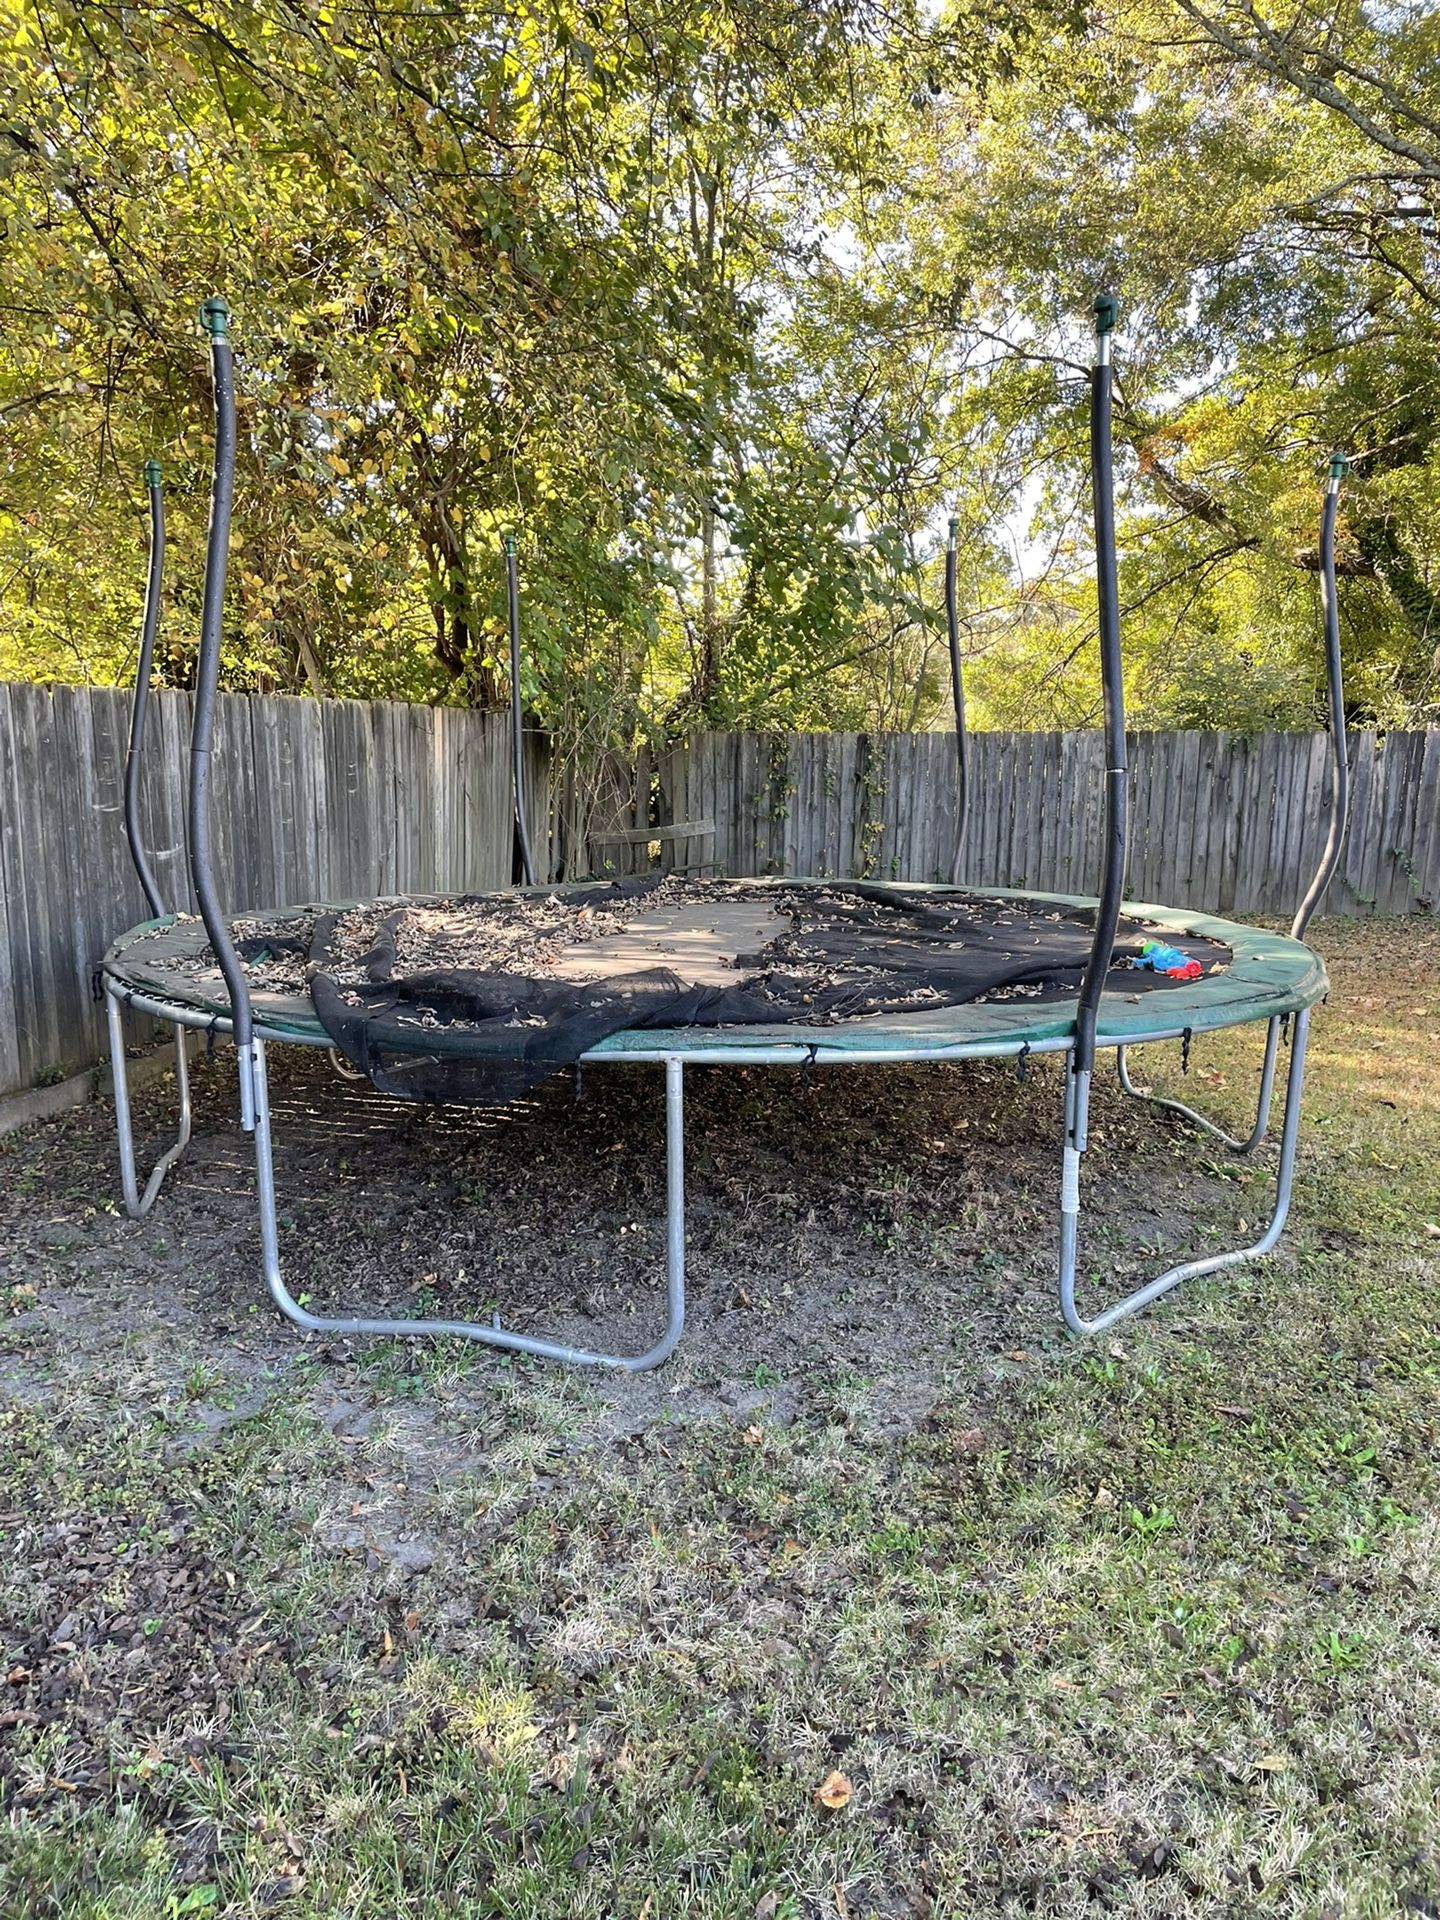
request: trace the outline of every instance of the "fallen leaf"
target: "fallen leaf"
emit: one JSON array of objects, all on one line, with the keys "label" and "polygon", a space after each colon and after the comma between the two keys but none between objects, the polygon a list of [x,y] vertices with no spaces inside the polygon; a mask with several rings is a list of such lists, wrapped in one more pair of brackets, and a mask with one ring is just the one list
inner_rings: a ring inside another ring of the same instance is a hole
[{"label": "fallen leaf", "polygon": [[743,1444],[752,1447],[757,1447],[763,1444],[764,1435],[761,1427],[757,1425],[751,1425],[746,1428],[742,1436]]},{"label": "fallen leaf", "polygon": [[1117,1505],[1117,1496],[1102,1483],[1096,1490],[1092,1504],[1095,1509],[1104,1511],[1114,1509]]},{"label": "fallen leaf", "polygon": [[962,1431],[956,1435],[955,1442],[956,1451],[963,1455],[972,1456],[979,1455],[985,1448],[985,1435],[982,1429],[973,1428]]},{"label": "fallen leaf", "polygon": [[816,1803],[833,1810],[841,1809],[849,1803],[853,1794],[853,1786],[848,1777],[839,1771],[832,1771],[821,1784],[814,1796]]},{"label": "fallen leaf", "polygon": [[1257,1770],[1276,1772],[1287,1770],[1291,1763],[1287,1756],[1275,1753],[1271,1753],[1260,1757],[1255,1763]]},{"label": "fallen leaf", "polygon": [[756,1905],[754,1912],[754,1920],[773,1920],[779,1905],[779,1894],[773,1890],[763,1895]]},{"label": "fallen leaf", "polygon": [[1428,1221],[1423,1223],[1423,1229],[1426,1234],[1433,1238],[1440,1238],[1440,1223]]}]

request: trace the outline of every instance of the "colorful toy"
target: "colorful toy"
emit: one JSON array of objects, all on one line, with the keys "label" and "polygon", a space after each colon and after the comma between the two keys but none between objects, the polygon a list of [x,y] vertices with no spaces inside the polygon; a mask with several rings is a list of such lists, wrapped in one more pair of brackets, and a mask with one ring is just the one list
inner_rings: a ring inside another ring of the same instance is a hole
[{"label": "colorful toy", "polygon": [[1140,957],[1134,962],[1136,966],[1156,971],[1174,979],[1191,980],[1202,977],[1204,970],[1202,964],[1177,948],[1148,939],[1143,944]]}]

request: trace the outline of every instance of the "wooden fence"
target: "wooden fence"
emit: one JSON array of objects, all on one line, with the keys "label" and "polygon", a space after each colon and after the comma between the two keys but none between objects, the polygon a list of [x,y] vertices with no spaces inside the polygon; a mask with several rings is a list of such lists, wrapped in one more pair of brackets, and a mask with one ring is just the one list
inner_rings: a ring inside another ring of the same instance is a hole
[{"label": "wooden fence", "polygon": [[[228,696],[218,701],[213,762],[213,846],[221,897],[236,907],[509,884],[512,873],[508,730],[502,716],[419,706]],[[0,685],[0,1094],[86,1066],[101,1054],[103,1018],[90,992],[94,968],[110,940],[149,915],[128,857],[123,826],[123,785],[129,723],[129,695],[119,690]],[[193,911],[184,832],[190,701],[183,693],[160,693],[152,703],[143,769],[141,817],[159,888],[167,904]]]},{"label": "wooden fence", "polygon": [[[295,901],[504,886],[511,878],[512,838],[507,729],[503,717],[436,708],[234,696],[219,700],[214,760],[214,842],[221,896],[236,909]],[[734,874],[783,872],[947,880],[955,814],[952,735],[735,735],[700,735],[683,747],[551,782],[544,742],[534,741],[526,770],[537,867],[631,872],[655,864]],[[122,802],[129,696],[119,691],[0,685],[0,1094],[86,1066],[102,1054],[102,1023],[90,980],[107,943],[146,915],[124,843]],[[1241,915],[1288,918],[1320,853],[1328,785],[1323,735],[1140,734],[1134,741],[1130,895]],[[972,740],[971,811],[961,870],[968,883],[1085,892],[1097,887],[1102,789],[1099,735],[985,734]],[[1440,728],[1426,733],[1354,736],[1351,829],[1344,865],[1325,905],[1335,913],[1435,911],[1440,904]],[[192,908],[183,828],[190,700],[169,692],[153,702],[141,811],[158,881],[168,902]]]},{"label": "wooden fence", "polygon": [[[727,735],[702,735],[640,766],[635,815],[647,801],[653,821],[687,824],[691,832],[664,843],[665,863],[724,873],[797,873],[936,881],[950,879],[955,819],[954,735]],[[1139,734],[1131,740],[1130,897],[1228,914],[1289,919],[1323,851],[1329,803],[1328,742],[1323,734],[1178,733]],[[971,738],[968,820],[959,873],[966,884],[1081,893],[1097,891],[1102,843],[1103,769],[1100,734],[988,733]],[[1322,909],[1331,914],[1399,913],[1440,909],[1440,728],[1404,734],[1351,736],[1351,809],[1345,856]]]}]

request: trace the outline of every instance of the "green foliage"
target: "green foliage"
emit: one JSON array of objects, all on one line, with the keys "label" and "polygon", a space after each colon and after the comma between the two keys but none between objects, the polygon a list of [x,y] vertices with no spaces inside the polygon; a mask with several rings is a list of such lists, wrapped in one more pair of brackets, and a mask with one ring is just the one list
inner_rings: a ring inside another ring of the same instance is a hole
[{"label": "green foliage", "polygon": [[1032,572],[979,677],[991,713],[1012,724],[1086,719],[1098,694],[1085,663],[1092,641],[1083,576],[1085,500],[1080,321],[1094,288],[1112,285],[1122,296],[1117,425],[1121,440],[1122,577],[1132,717],[1141,725],[1309,724],[1323,709],[1315,569],[1320,482],[1333,447],[1354,457],[1340,534],[1343,642],[1352,711],[1387,723],[1434,716],[1440,696],[1440,537],[1435,389],[1440,338],[1440,114],[1433,14],[1393,9],[1383,27],[1357,7],[1272,10],[1180,0],[1129,0],[1091,12],[1076,35],[1034,42],[1018,72],[986,90],[984,117],[955,130],[966,163],[954,170],[943,219],[985,262],[961,323],[1005,344],[970,403],[981,455],[1003,485],[1034,468]]},{"label": "green foliage", "polygon": [[144,561],[142,461],[164,459],[172,541],[157,672],[173,685],[192,673],[207,495],[208,393],[195,309],[217,287],[235,308],[242,437],[225,672],[231,686],[490,703],[505,693],[502,529],[519,530],[526,595],[526,699],[576,749],[705,724],[922,726],[949,712],[937,558],[946,513],[961,519],[961,606],[974,716],[981,724],[1074,725],[1096,716],[1083,372],[1093,291],[1121,292],[1122,572],[1133,717],[1140,724],[1308,724],[1320,705],[1314,553],[1320,470],[1334,443],[1357,456],[1341,533],[1347,666],[1355,715],[1418,719],[1436,711],[1440,117],[1432,16],[1308,5],[1286,22],[1227,0],[1133,0],[1092,8],[799,0],[529,0],[502,7],[0,0],[8,106],[0,138],[0,675],[111,681],[131,665]]},{"label": "green foliage", "polygon": [[[500,694],[502,528],[523,532],[532,703],[570,736],[630,734],[649,715],[753,711],[758,672],[801,686],[852,642],[856,619],[895,601],[895,547],[852,532],[893,483],[891,446],[867,417],[857,443],[836,451],[837,410],[804,408],[795,338],[825,318],[827,266],[812,235],[818,209],[883,163],[885,92],[869,87],[836,136],[835,103],[900,33],[958,68],[959,33],[922,35],[911,10],[881,19],[864,3],[801,8],[775,0],[635,9],[548,1],[491,11],[71,5],[5,0],[11,110],[0,197],[8,242],[0,282],[7,324],[0,388],[11,451],[0,528],[5,587],[0,673],[105,679],[126,671],[142,564],[139,467],[154,452],[167,464],[173,542],[159,671],[183,684],[192,662],[205,506],[207,401],[195,306],[223,286],[235,311],[241,406],[241,466],[226,663],[231,684],[490,701]],[[905,497],[912,540],[930,496]]]}]

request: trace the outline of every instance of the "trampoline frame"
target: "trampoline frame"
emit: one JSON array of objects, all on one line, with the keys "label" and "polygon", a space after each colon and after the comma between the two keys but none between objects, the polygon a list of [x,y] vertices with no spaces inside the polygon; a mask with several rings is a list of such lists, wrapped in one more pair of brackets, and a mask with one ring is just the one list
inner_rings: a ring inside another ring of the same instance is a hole
[{"label": "trampoline frame", "polygon": [[[1190,1038],[1190,1026],[1163,1027],[1141,1034],[1101,1031],[1102,998],[1121,907],[1127,832],[1127,769],[1113,514],[1110,341],[1117,313],[1113,298],[1095,301],[1097,350],[1091,373],[1091,448],[1106,752],[1106,829],[1103,875],[1092,947],[1067,1031],[1026,1040],[1015,1033],[853,1048],[807,1040],[731,1042],[710,1030],[692,1046],[678,1047],[661,1035],[617,1034],[580,1057],[588,1065],[654,1063],[664,1067],[666,1152],[666,1323],[662,1335],[641,1353],[625,1354],[570,1345],[505,1326],[498,1312],[487,1322],[309,1312],[287,1287],[280,1256],[267,1050],[272,1043],[331,1048],[324,1030],[285,1032],[258,1015],[215,890],[209,855],[208,775],[233,483],[235,425],[228,308],[214,296],[201,312],[210,343],[216,414],[216,448],[189,786],[190,866],[205,929],[225,982],[229,1014],[137,989],[107,963],[102,971],[124,1198],[130,1217],[143,1217],[190,1138],[191,1109],[186,1036],[189,1030],[228,1034],[237,1045],[241,1128],[254,1135],[262,1268],[268,1292],[281,1314],[308,1334],[457,1337],[535,1357],[636,1372],[659,1365],[676,1350],[685,1320],[685,1193],[684,1074],[687,1065],[795,1066],[911,1064],[1060,1053],[1064,1059],[1056,1281],[1063,1322],[1077,1336],[1109,1328],[1190,1279],[1257,1260],[1272,1251],[1284,1227],[1293,1191],[1311,1006],[1325,992],[1325,977],[1294,984],[1294,1003],[1196,1027],[1234,1027],[1267,1019],[1257,1125],[1242,1143],[1181,1103],[1145,1094],[1129,1078],[1126,1053],[1135,1046]],[[1179,1262],[1086,1317],[1077,1304],[1082,1157],[1088,1144],[1090,1094],[1096,1054],[1114,1048],[1121,1087],[1136,1098],[1153,1099],[1246,1153],[1258,1147],[1268,1119],[1284,1022],[1294,1018],[1274,1200],[1266,1229],[1250,1244]],[[125,1007],[171,1024],[176,1031],[179,1114],[176,1136],[139,1187],[122,1016]],[[1344,829],[1344,735],[1339,689],[1333,554],[1335,503],[1343,464],[1336,458],[1322,524],[1322,573],[1336,757],[1330,842],[1295,925],[1301,931],[1335,868]],[[156,474],[149,469],[153,533],[145,637],[153,639],[163,535]],[[518,622],[513,541],[507,541],[513,718],[519,707]],[[958,721],[962,714],[954,612],[954,523],[945,581]],[[132,768],[142,739],[149,655],[143,649],[131,741]],[[133,777],[127,788],[127,829],[143,883],[147,877],[134,816]],[[527,877],[530,862],[516,758],[516,828]]]},{"label": "trampoline frame", "polygon": [[[845,1066],[923,1064],[1061,1054],[1065,1056],[1059,1246],[1057,1291],[1064,1323],[1075,1335],[1101,1331],[1142,1308],[1185,1280],[1258,1259],[1272,1250],[1283,1230],[1292,1198],[1310,1011],[1308,1004],[1294,1009],[1280,1153],[1272,1215],[1262,1235],[1247,1246],[1179,1263],[1087,1318],[1076,1304],[1080,1207],[1078,1151],[1070,1147],[1075,1128],[1084,1121],[1073,1037],[1060,1036],[1023,1044],[978,1039],[931,1047],[883,1048],[862,1052],[816,1044],[721,1045],[708,1038],[702,1053],[633,1044],[637,1036],[627,1036],[624,1051],[592,1049],[580,1057],[584,1065],[660,1064],[665,1070],[666,1154],[666,1327],[660,1338],[641,1353],[629,1355],[573,1346],[504,1326],[498,1312],[489,1323],[446,1319],[404,1319],[358,1314],[314,1315],[298,1302],[285,1282],[280,1257],[266,1044],[326,1049],[328,1040],[275,1031],[257,1019],[253,1033],[255,1069],[254,1134],[263,1277],[278,1311],[308,1334],[457,1337],[545,1359],[638,1372],[659,1365],[673,1353],[683,1331],[685,1312],[684,1072],[687,1066]],[[185,1028],[231,1035],[233,1023],[221,1016],[135,991],[107,972],[104,979],[120,1157],[127,1212],[139,1217],[131,1202],[138,1186],[121,1007]],[[1186,1039],[1189,1028],[1161,1029],[1142,1040],[1097,1036],[1098,1051]],[[156,1188],[178,1153],[174,1148],[150,1178]]]}]

